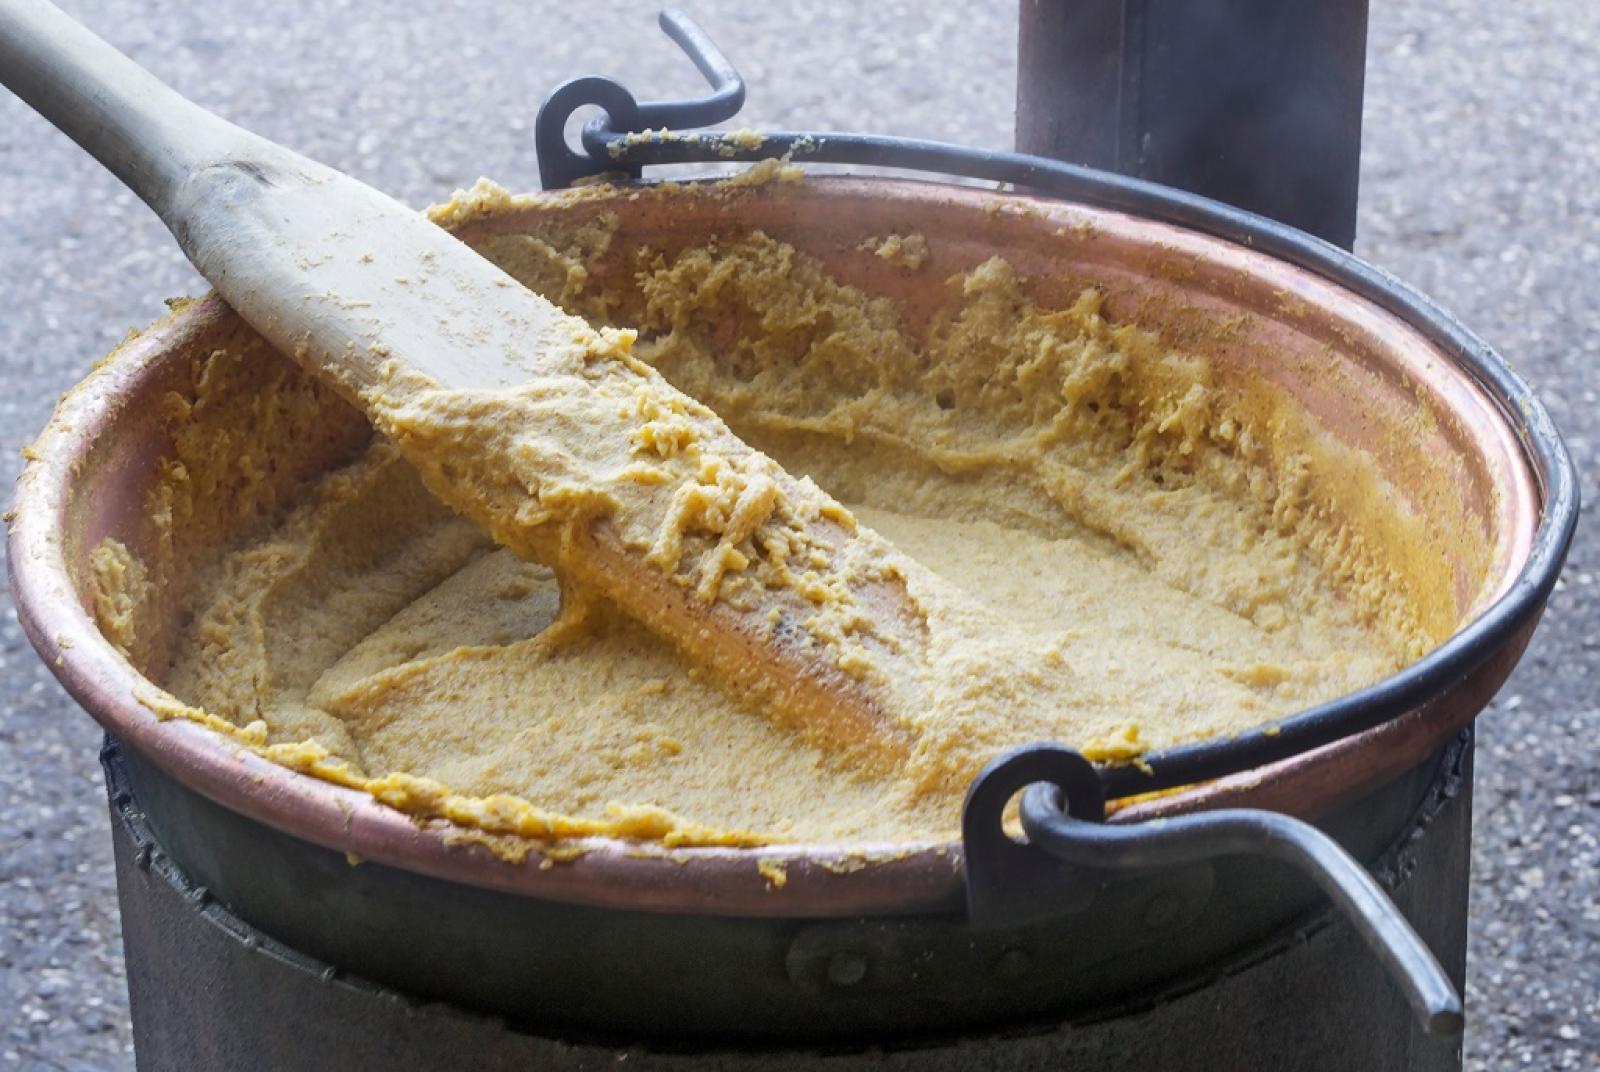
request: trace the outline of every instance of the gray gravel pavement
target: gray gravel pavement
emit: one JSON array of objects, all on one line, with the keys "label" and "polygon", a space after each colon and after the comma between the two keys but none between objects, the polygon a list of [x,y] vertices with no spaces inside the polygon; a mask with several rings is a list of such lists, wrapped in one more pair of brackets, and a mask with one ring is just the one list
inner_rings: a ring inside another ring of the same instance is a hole
[{"label": "gray gravel pavement", "polygon": [[[1373,5],[1359,252],[1440,299],[1500,349],[1540,390],[1577,457],[1588,503],[1600,502],[1600,226],[1600,5],[1583,0],[1379,0]],[[449,1],[388,10],[355,2],[162,4],[152,0],[104,0],[67,7],[195,100],[421,206],[484,174],[517,189],[537,186],[530,125],[542,93],[564,77],[611,72],[645,95],[693,92],[698,77],[654,29],[652,2]],[[1473,890],[1468,1063],[1472,1069],[1600,1069],[1600,582],[1600,541],[1591,507],[1546,620],[1518,672],[1481,723]],[[0,1068],[123,1069],[132,1063],[109,846],[92,723],[62,693],[23,639],[7,594],[0,598]],[[11,487],[21,446],[43,425],[55,398],[129,329],[157,317],[163,296],[198,292],[199,283],[163,229],[132,196],[18,102],[0,93],[0,486]],[[752,85],[747,125],[875,130],[1008,148],[1015,75],[1015,5],[893,0],[850,5],[797,0],[780,5],[691,0],[689,8],[730,51]]]}]

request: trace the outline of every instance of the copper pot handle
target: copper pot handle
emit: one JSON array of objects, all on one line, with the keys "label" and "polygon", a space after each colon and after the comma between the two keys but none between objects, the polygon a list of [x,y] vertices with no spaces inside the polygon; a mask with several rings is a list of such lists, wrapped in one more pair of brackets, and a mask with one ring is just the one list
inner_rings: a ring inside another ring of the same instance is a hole
[{"label": "copper pot handle", "polygon": [[[1073,749],[1037,743],[1008,752],[989,764],[970,788],[964,809],[963,830],[969,916],[974,924],[1014,924],[1066,914],[1087,907],[1107,875],[1182,867],[1236,854],[1264,856],[1289,864],[1317,883],[1342,912],[1389,971],[1430,1035],[1459,1036],[1465,1023],[1461,998],[1436,958],[1372,876],[1332,838],[1308,823],[1274,812],[1255,809],[1224,809],[1121,825],[1106,824],[1100,777],[1092,764]],[[1005,830],[1003,817],[1009,801],[1020,792],[1024,843]]]}]

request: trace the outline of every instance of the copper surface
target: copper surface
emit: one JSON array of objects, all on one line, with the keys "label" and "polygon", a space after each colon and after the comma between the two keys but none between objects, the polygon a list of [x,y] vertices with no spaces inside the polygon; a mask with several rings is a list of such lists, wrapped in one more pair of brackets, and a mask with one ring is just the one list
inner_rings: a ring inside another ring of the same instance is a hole
[{"label": "copper surface", "polygon": [[[894,298],[914,329],[944,297],[944,278],[999,253],[1012,262],[1041,301],[1066,300],[1090,282],[1107,290],[1109,314],[1175,334],[1216,362],[1223,375],[1270,377],[1295,393],[1333,434],[1355,447],[1383,451],[1397,422],[1423,405],[1435,415],[1404,457],[1379,457],[1388,479],[1417,503],[1444,486],[1466,505],[1490,550],[1488,575],[1459,571],[1455,588],[1463,623],[1505,594],[1527,557],[1540,512],[1539,490],[1509,418],[1466,372],[1404,322],[1325,280],[1245,248],[1120,213],[1016,195],[903,180],[831,179],[753,188],[711,198],[631,199],[628,191],[549,195],[519,213],[464,228],[465,239],[523,228],[556,214],[619,213],[623,225],[612,248],[702,240],[709,231],[761,228],[821,258],[836,275]],[[190,305],[125,346],[60,403],[22,476],[9,541],[11,579],[23,626],[71,695],[114,736],[175,778],[215,801],[317,845],[441,878],[533,896],[612,907],[759,916],[822,917],[946,910],[962,899],[960,844],[800,845],[745,849],[666,849],[596,838],[583,842],[584,854],[546,867],[536,844],[525,863],[509,863],[463,840],[447,823],[421,824],[371,798],[275,765],[194,723],[159,720],[133,696],[143,678],[101,635],[86,608],[87,552],[108,534],[136,546],[156,462],[168,447],[155,415],[168,378],[237,322],[220,300],[208,298]],[[1114,822],[1221,806],[1264,806],[1310,818],[1413,767],[1475,717],[1514,666],[1532,626],[1427,705],[1365,733],[1269,766],[1122,809]],[[933,238],[934,262],[918,273],[890,270],[868,257],[844,255],[867,236],[915,230]],[[775,888],[754,866],[761,857],[786,861],[787,883]],[[1247,314],[1245,329],[1226,335],[1199,331],[1222,315]],[[1345,375],[1361,377],[1368,394],[1350,398]]]}]

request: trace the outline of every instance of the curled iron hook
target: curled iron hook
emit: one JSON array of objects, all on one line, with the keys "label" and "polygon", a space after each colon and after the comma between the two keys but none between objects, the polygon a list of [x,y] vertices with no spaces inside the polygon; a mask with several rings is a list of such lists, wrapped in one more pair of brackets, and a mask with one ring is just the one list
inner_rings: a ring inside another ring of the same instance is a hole
[{"label": "curled iron hook", "polygon": [[[699,98],[639,103],[629,90],[611,78],[589,76],[572,79],[557,87],[542,105],[535,122],[535,139],[542,185],[547,189],[563,188],[579,179],[614,170],[638,178],[641,166],[614,160],[611,148],[628,135],[644,135],[656,127],[671,131],[717,123],[735,116],[745,103],[746,84],[727,56],[693,20],[680,10],[668,8],[659,13],[659,26],[687,55],[710,84],[711,92]],[[603,114],[586,123],[581,137],[585,152],[578,152],[566,143],[566,123],[578,109],[592,105],[603,109]]]}]

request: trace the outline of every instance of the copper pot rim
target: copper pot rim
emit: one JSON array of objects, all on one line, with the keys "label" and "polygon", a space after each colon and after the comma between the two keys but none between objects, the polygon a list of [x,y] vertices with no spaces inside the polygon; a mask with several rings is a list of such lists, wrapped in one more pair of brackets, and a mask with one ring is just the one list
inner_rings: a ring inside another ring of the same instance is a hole
[{"label": "copper pot rim", "polygon": [[[658,846],[598,837],[562,842],[555,856],[547,843],[526,841],[528,860],[515,863],[496,855],[470,833],[442,821],[421,823],[364,793],[292,771],[196,723],[160,719],[135,697],[135,686],[146,681],[100,633],[75,592],[66,558],[64,531],[74,475],[125,399],[192,333],[233,313],[213,294],[178,311],[126,345],[63,399],[35,446],[21,479],[7,547],[11,584],[26,634],[68,692],[115,738],[170,776],[213,801],[315,845],[364,861],[519,895],[619,909],[766,917],[828,917],[949,911],[960,907],[964,894],[959,840],[846,845],[780,844],[746,848]],[[1480,604],[1479,618],[1505,600],[1526,571],[1543,503],[1525,446],[1501,407],[1458,361],[1437,362],[1441,350],[1398,316],[1303,268],[1203,233],[1105,208],[920,180],[832,177],[809,180],[806,186],[906,201],[961,199],[980,206],[992,202],[1231,263],[1325,309],[1340,309],[1392,344],[1417,376],[1429,365],[1430,385],[1465,410],[1501,451],[1502,509],[1515,523],[1502,525],[1493,555],[1499,582]],[[1110,820],[1123,823],[1270,798],[1279,809],[1312,820],[1338,802],[1400,774],[1471,721],[1500,681],[1463,703],[1437,699],[1371,728],[1279,761],[1121,808]],[[1532,616],[1502,645],[1519,651],[1534,623]],[[759,190],[759,196],[782,196],[780,187]]]}]

